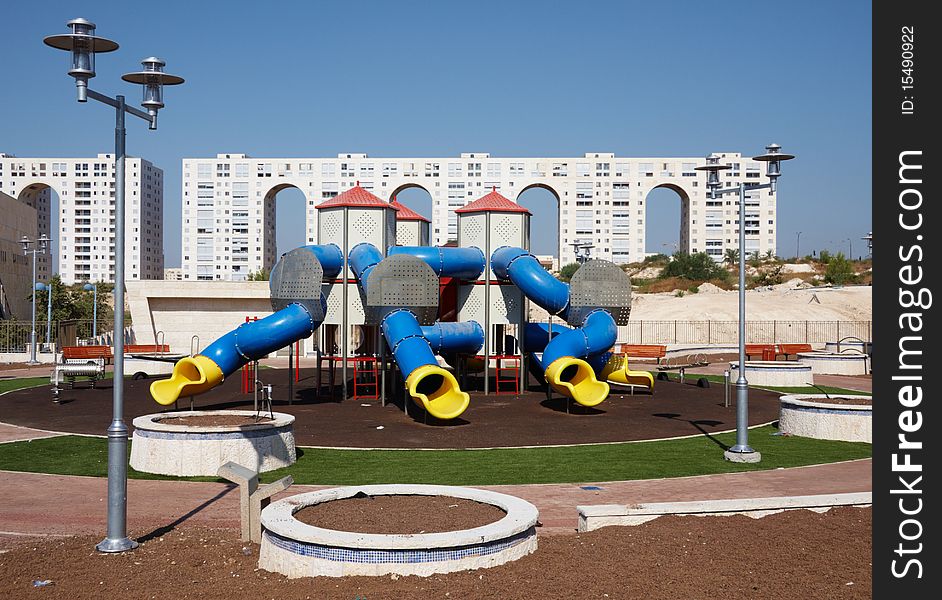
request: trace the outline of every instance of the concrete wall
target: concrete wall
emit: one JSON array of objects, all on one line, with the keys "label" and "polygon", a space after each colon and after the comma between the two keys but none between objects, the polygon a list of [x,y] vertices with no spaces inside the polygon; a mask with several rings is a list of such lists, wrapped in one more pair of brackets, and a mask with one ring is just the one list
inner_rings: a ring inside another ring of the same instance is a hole
[{"label": "concrete wall", "polygon": [[[127,299],[131,314],[136,343],[144,344],[157,343],[157,332],[163,331],[162,342],[169,344],[172,352],[189,353],[192,335],[199,335],[199,348],[203,349],[215,340],[244,322],[246,316],[262,318],[271,314],[268,282],[213,282],[171,281],[158,280],[154,281],[127,281]],[[311,345],[310,338],[304,344]]]},{"label": "concrete wall", "polygon": [[37,239],[37,210],[4,193],[0,193],[0,253],[0,318],[26,320],[31,318],[31,305],[28,299],[30,293],[32,272],[31,256],[24,255],[20,240],[24,235],[33,240]]}]

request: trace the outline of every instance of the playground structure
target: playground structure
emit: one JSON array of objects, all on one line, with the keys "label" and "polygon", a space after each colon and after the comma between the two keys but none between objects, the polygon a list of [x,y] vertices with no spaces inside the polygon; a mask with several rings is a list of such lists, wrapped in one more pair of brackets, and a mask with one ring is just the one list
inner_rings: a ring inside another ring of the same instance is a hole
[{"label": "playground structure", "polygon": [[[526,389],[527,364],[555,391],[584,406],[596,406],[610,394],[608,380],[618,383],[637,381],[638,373],[628,373],[627,361],[610,352],[616,341],[617,325],[626,325],[630,314],[631,282],[621,269],[606,260],[589,260],[567,285],[549,274],[529,252],[529,211],[494,191],[455,212],[458,223],[458,247],[397,246],[397,233],[405,225],[420,229],[402,237],[412,240],[428,239],[425,222],[411,218],[397,222],[398,204],[385,202],[358,185],[318,206],[318,244],[298,248],[283,255],[272,271],[270,284],[273,314],[257,321],[247,322],[213,342],[199,354],[179,360],[171,377],[151,384],[151,396],[163,406],[210,389],[243,366],[317,332],[319,358],[339,362],[346,396],[349,364],[368,359],[379,367],[373,372],[382,402],[386,403],[387,373],[398,374],[409,397],[436,419],[453,419],[464,412],[470,399],[458,381],[482,371],[484,394],[491,392],[491,372],[497,369],[496,385],[502,381],[500,370],[513,361],[516,387]],[[536,303],[551,315],[547,323],[528,323],[528,300]]]}]

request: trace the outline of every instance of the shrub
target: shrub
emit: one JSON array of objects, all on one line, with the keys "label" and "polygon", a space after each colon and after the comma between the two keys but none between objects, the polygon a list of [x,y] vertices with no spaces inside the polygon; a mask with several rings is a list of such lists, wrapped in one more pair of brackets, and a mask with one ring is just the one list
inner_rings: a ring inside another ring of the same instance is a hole
[{"label": "shrub", "polygon": [[569,263],[561,268],[559,273],[558,278],[563,281],[568,282],[579,268],[582,266],[578,263]]},{"label": "shrub", "polygon": [[842,252],[838,252],[835,256],[830,257],[825,273],[825,281],[834,285],[842,285],[855,279],[855,274],[853,266],[846,258]]},{"label": "shrub", "polygon": [[686,279],[702,281],[713,279],[725,280],[729,275],[724,268],[705,253],[698,253],[690,254],[679,252],[674,254],[671,262],[666,265],[660,274],[659,278],[681,277]]}]

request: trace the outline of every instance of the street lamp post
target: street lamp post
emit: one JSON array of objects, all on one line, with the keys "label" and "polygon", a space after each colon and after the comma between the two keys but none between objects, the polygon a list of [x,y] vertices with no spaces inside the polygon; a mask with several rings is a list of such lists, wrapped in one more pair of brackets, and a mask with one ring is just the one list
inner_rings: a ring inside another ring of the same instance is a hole
[{"label": "street lamp post", "polygon": [[93,308],[93,326],[92,337],[93,339],[97,337],[97,306],[98,302],[97,297],[97,284],[87,283],[82,287],[86,291],[94,291]]},{"label": "street lamp post", "polygon": [[770,181],[766,184],[747,185],[742,181],[736,186],[721,188],[718,173],[731,167],[719,163],[719,156],[713,155],[707,158],[707,164],[695,169],[708,172],[708,185],[711,199],[715,199],[723,195],[739,193],[739,286],[738,290],[739,304],[739,371],[736,383],[737,417],[737,431],[736,444],[724,452],[724,457],[729,461],[754,463],[761,461],[761,454],[750,447],[748,443],[748,383],[746,379],[745,330],[746,311],[745,304],[745,200],[746,190],[754,190],[769,189],[770,195],[775,193],[777,178],[781,175],[780,166],[781,161],[793,159],[793,155],[783,154],[779,145],[771,144],[766,147],[767,153],[752,159],[768,163],[766,174]]},{"label": "street lamp post", "polygon": [[[37,278],[37,254],[45,254],[48,244],[51,240],[43,233],[37,240],[30,240],[27,236],[23,236],[20,241],[25,255],[32,255],[32,280],[35,284]],[[36,332],[36,302],[35,285],[32,296],[31,323],[30,360],[25,364],[32,365],[36,365],[40,363],[37,359]]]},{"label": "street lamp post", "polygon": [[89,98],[115,108],[115,280],[115,285],[113,418],[108,430],[108,504],[107,537],[95,547],[102,552],[122,552],[136,547],[137,543],[127,537],[127,461],[128,429],[123,420],[125,228],[125,173],[126,141],[125,113],[145,120],[151,130],[156,129],[158,112],[163,106],[163,85],[179,85],[185,81],[180,77],[162,72],[166,63],[159,58],[149,57],[142,60],[143,70],[121,76],[124,81],[143,85],[143,106],[147,112],[126,105],[124,95],[117,95],[113,98],[88,88],[88,79],[95,77],[95,54],[117,51],[118,43],[95,35],[96,25],[85,19],[79,18],[68,22],[71,33],[45,37],[44,43],[54,48],[71,52],[71,64],[68,74],[75,79],[78,102],[86,103]]},{"label": "street lamp post", "polygon": [[796,259],[800,259],[801,258],[800,251],[800,237],[802,233],[803,232],[799,231],[797,232],[796,251]]},{"label": "street lamp post", "polygon": [[50,347],[51,341],[51,326],[52,304],[52,285],[39,282],[35,282],[35,291],[47,291],[47,312],[46,335],[46,343],[47,347]]}]

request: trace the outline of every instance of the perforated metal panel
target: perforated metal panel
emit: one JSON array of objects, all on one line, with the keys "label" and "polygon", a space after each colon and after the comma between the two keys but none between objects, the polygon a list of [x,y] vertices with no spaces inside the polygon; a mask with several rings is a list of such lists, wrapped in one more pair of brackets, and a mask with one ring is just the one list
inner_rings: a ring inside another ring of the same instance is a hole
[{"label": "perforated metal panel", "polygon": [[497,285],[490,285],[490,297],[491,309],[490,322],[493,324],[516,324],[520,322],[520,317],[521,307],[523,300],[522,294],[517,286]]},{"label": "perforated metal panel", "polygon": [[343,232],[343,208],[333,208],[331,209],[323,209],[318,216],[318,243],[321,244],[333,243],[339,246],[342,242]]},{"label": "perforated metal panel", "polygon": [[[343,296],[343,283],[332,284],[324,284],[323,289],[327,302],[327,312],[323,323],[337,325],[342,324]],[[365,324],[366,320],[363,305],[362,295],[357,284],[351,283],[348,290],[348,324]]]},{"label": "perforated metal panel", "polygon": [[458,309],[458,320],[463,321],[474,320],[483,325],[484,323],[484,290],[482,285],[474,285],[466,284],[459,287],[457,303]]},{"label": "perforated metal panel", "polygon": [[609,261],[598,259],[588,261],[575,273],[570,282],[570,311],[567,322],[574,325],[580,325],[587,314],[596,308],[604,308],[610,312],[618,325],[628,325],[631,303],[631,279],[617,266]]},{"label": "perforated metal panel", "polygon": [[[486,217],[484,213],[468,214],[458,214],[459,246],[464,247],[477,247],[483,251],[488,252],[486,245],[485,221]],[[478,280],[484,280],[483,271]]]},{"label": "perforated metal panel", "polygon": [[430,324],[434,322],[438,312],[439,296],[439,281],[433,269],[423,261],[415,257],[403,254],[390,256],[382,260],[369,274],[367,301],[367,323],[378,323],[388,309],[404,307],[413,311],[422,324]]},{"label": "perforated metal panel", "polygon": [[491,251],[495,250],[499,247],[505,245],[518,247],[523,245],[523,223],[526,216],[522,213],[515,213],[509,214],[493,213],[491,216]]},{"label": "perforated metal panel", "polygon": [[419,245],[420,243],[418,232],[419,232],[419,221],[400,221],[397,226],[396,233],[396,244],[406,246]]},{"label": "perforated metal panel", "polygon": [[314,320],[322,320],[325,316],[320,300],[323,271],[319,262],[311,252],[303,248],[297,248],[285,254],[274,267],[270,276],[270,288],[272,308],[276,311],[282,309],[290,303],[297,303],[302,305],[311,315]]}]

